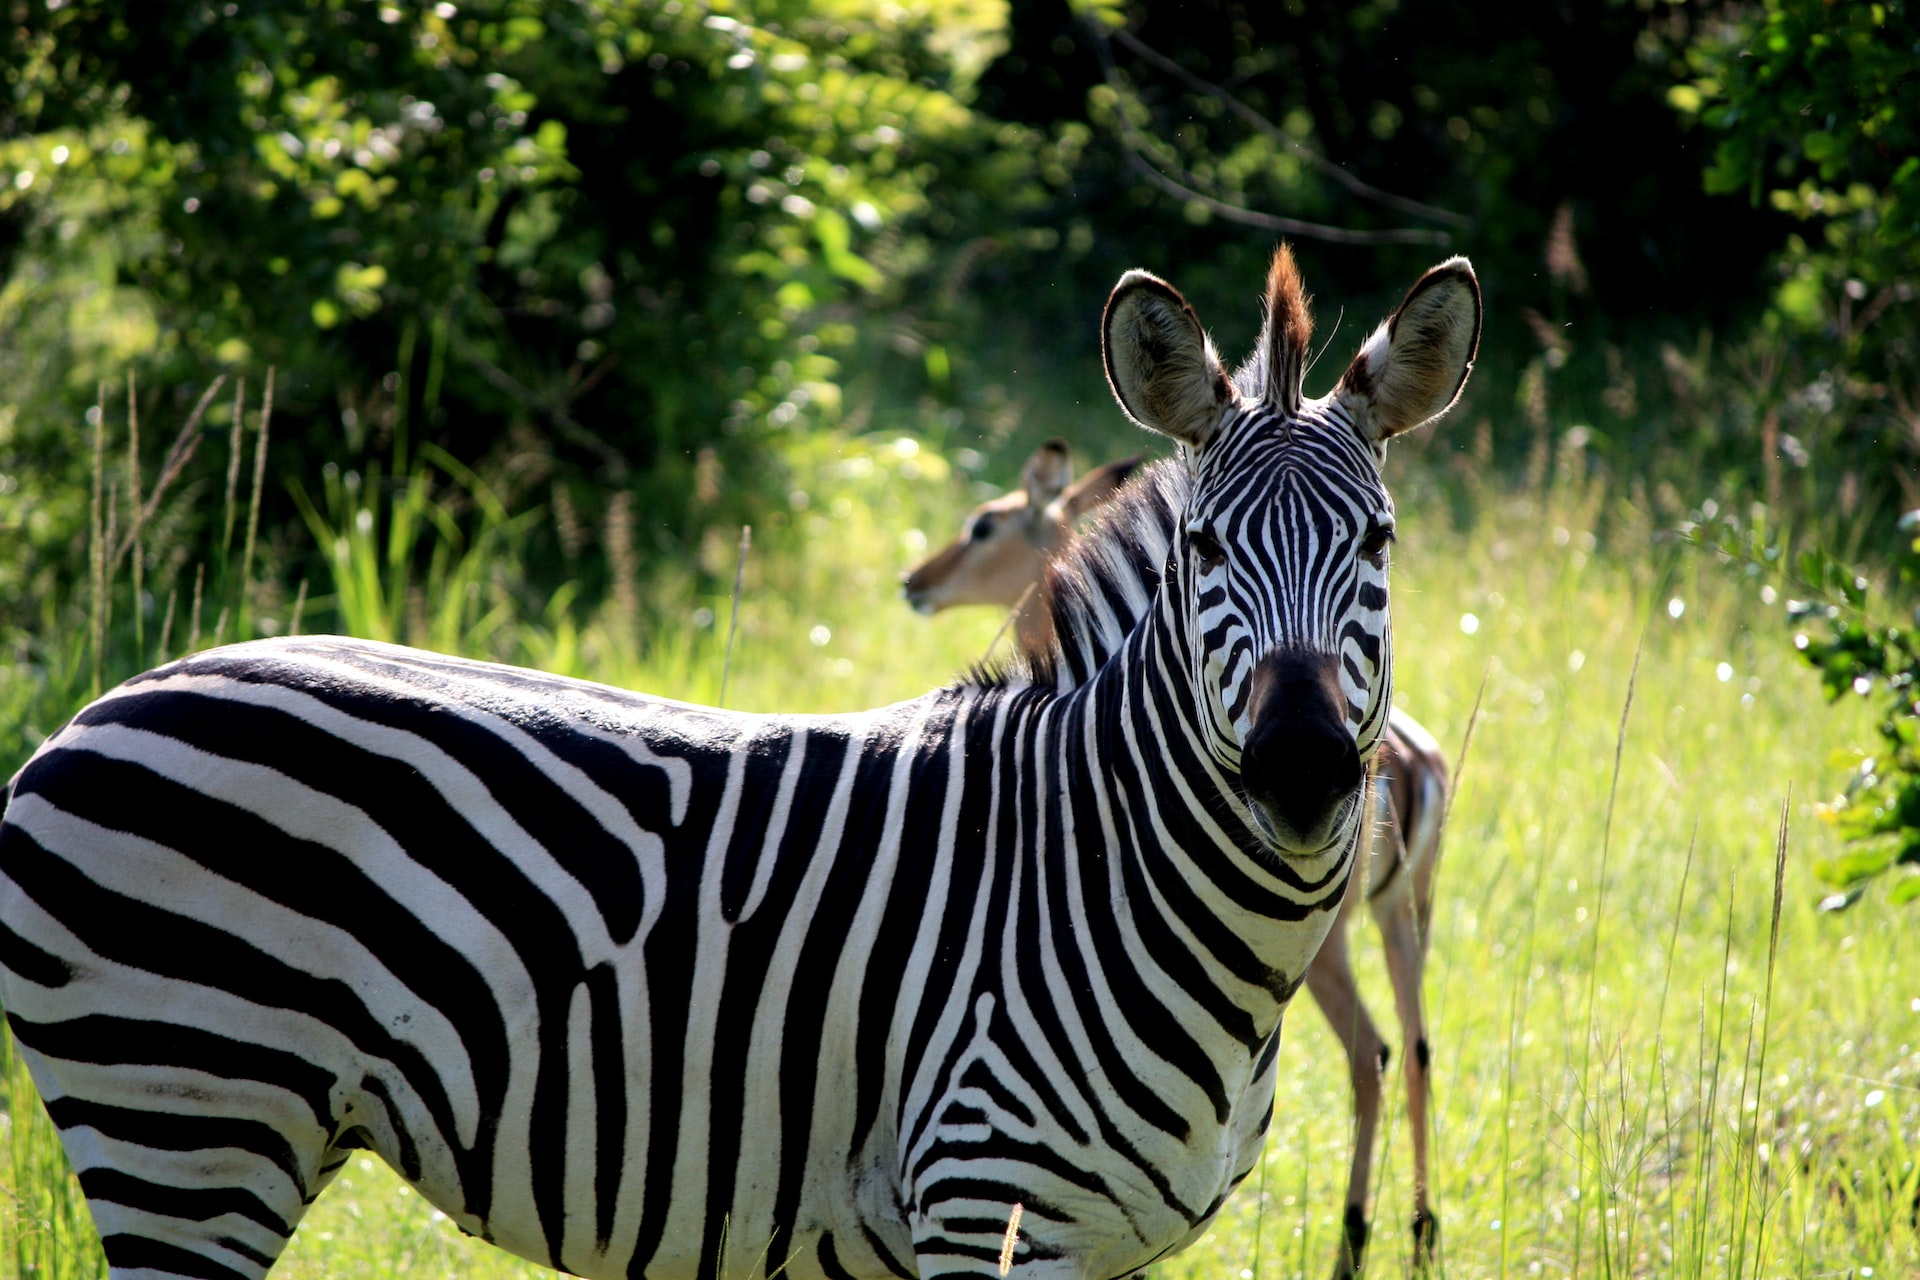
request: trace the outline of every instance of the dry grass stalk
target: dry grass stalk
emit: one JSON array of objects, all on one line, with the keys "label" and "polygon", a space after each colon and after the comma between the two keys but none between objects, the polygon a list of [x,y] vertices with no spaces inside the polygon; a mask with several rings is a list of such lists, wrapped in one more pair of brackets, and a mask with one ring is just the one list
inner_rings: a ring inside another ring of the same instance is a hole
[{"label": "dry grass stalk", "polygon": [[605,544],[610,580],[610,594],[616,632],[622,647],[637,634],[639,613],[638,564],[633,542],[632,494],[623,488],[612,496],[607,506]]},{"label": "dry grass stalk", "polygon": [[[140,529],[152,521],[165,494],[197,450],[200,439],[200,425],[207,409],[225,380],[225,374],[214,379],[197,403],[169,450],[154,486],[140,510],[135,528]],[[113,565],[130,550],[132,531],[115,549]]]},{"label": "dry grass stalk", "polygon": [[983,664],[990,658],[1009,628],[1016,624],[1023,613],[1039,584],[1037,579],[1025,587],[1015,603],[1005,616],[982,657]]},{"label": "dry grass stalk", "polygon": [[751,525],[743,525],[739,548],[730,614],[727,644],[723,660],[723,668],[717,705],[724,706],[738,621],[745,566],[751,545]]},{"label": "dry grass stalk", "polygon": [[270,424],[274,393],[275,368],[269,365],[264,388],[254,458],[253,486],[250,498],[248,521],[238,588],[243,616],[246,612],[246,598],[249,592],[252,562],[254,558],[264,483]]},{"label": "dry grass stalk", "polygon": [[1004,1235],[999,1260],[999,1274],[1004,1277],[1010,1273],[1018,1237],[1018,1229],[1023,1213],[1023,1204],[1017,1203],[1012,1206]]},{"label": "dry grass stalk", "polygon": [[[103,565],[101,577],[102,596],[101,603],[101,631],[103,639],[111,631],[113,603],[111,584],[117,575],[117,568],[108,557],[106,549],[114,545],[118,526],[118,480],[111,480],[106,483],[104,507],[104,531],[100,546],[100,554]],[[104,471],[105,464],[103,455],[98,463]]]},{"label": "dry grass stalk", "polygon": [[101,384],[92,415],[93,428],[91,502],[89,524],[89,590],[90,594],[89,637],[92,695],[97,698],[101,691],[105,625],[104,608],[106,562],[102,510],[104,482],[104,414],[105,386]]},{"label": "dry grass stalk", "polygon": [[142,537],[145,522],[142,496],[136,382],[134,373],[129,370],[127,384],[129,424],[128,455],[128,477],[131,523],[128,533],[132,548],[132,580],[136,654],[141,665],[145,663],[143,590],[144,552]]},{"label": "dry grass stalk", "polygon": [[241,460],[245,383],[244,377],[237,380],[232,415],[229,446],[229,456],[224,498],[225,519],[221,553],[223,561],[229,552],[236,518],[236,496]]},{"label": "dry grass stalk", "polygon": [[156,655],[159,662],[167,661],[171,633],[177,604],[177,588],[170,588],[167,605]]},{"label": "dry grass stalk", "polygon": [[204,590],[205,564],[202,562],[196,565],[194,588],[190,613],[190,625],[188,642],[184,652],[191,653],[198,650],[201,625]]}]

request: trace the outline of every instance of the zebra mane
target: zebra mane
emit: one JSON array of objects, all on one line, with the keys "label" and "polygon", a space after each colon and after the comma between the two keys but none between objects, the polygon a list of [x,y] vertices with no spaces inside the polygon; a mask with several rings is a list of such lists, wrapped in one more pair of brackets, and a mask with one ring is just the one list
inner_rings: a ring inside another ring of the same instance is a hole
[{"label": "zebra mane", "polygon": [[1003,663],[985,664],[973,671],[970,682],[989,685],[1030,684],[1066,692],[1088,681],[1117,650],[1151,607],[1174,540],[1175,526],[1192,486],[1188,469],[1177,459],[1165,459],[1139,470],[1095,516],[1092,524],[1059,552],[1045,570],[1052,624],[1052,642],[1036,646],[1022,642],[1014,655]]}]

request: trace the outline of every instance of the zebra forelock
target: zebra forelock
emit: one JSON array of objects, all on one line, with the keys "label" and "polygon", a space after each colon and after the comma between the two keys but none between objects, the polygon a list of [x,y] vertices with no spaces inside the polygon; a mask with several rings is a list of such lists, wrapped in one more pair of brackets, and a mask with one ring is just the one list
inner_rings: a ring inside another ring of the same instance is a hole
[{"label": "zebra forelock", "polygon": [[1310,303],[1302,277],[1288,245],[1281,245],[1271,259],[1262,302],[1264,317],[1262,329],[1251,356],[1233,375],[1234,387],[1244,401],[1263,403],[1272,409],[1289,415],[1298,412],[1302,404],[1302,385],[1313,327]]}]

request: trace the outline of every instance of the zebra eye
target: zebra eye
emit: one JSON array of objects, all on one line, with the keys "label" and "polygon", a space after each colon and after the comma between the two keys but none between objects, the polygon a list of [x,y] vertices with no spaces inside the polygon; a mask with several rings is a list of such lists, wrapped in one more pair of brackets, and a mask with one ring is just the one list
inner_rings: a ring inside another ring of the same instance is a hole
[{"label": "zebra eye", "polygon": [[975,542],[981,542],[986,540],[991,536],[993,529],[993,521],[991,517],[983,515],[974,521],[969,538]]},{"label": "zebra eye", "polygon": [[1216,537],[1204,530],[1191,530],[1188,535],[1190,547],[1198,559],[1203,570],[1211,570],[1219,567],[1226,560],[1226,552]]},{"label": "zebra eye", "polygon": [[1396,540],[1392,525],[1376,521],[1371,523],[1360,545],[1362,554],[1371,559],[1376,560],[1383,554],[1390,543]]}]

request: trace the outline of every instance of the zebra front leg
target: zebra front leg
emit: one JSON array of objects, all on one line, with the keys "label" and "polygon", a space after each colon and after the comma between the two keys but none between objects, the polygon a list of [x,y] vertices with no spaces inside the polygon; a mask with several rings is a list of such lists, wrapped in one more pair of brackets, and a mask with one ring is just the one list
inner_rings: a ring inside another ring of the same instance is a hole
[{"label": "zebra front leg", "polygon": [[1344,920],[1336,924],[1308,969],[1305,981],[1314,999],[1327,1018],[1347,1055],[1353,1096],[1355,1140],[1346,1199],[1341,1243],[1333,1272],[1335,1280],[1348,1280],[1360,1271],[1369,1234],[1367,1204],[1371,1157],[1381,1104],[1381,1082],[1389,1052],[1360,997],[1351,964]]}]

